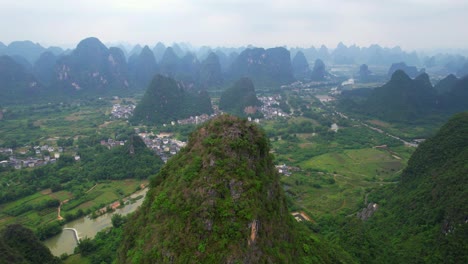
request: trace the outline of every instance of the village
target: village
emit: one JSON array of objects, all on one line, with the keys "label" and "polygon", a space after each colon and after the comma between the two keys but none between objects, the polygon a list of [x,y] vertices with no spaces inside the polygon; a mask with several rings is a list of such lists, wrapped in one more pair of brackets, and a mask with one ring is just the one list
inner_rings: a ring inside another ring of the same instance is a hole
[{"label": "village", "polygon": [[275,95],[271,96],[267,96],[257,98],[262,102],[262,107],[261,105],[260,110],[264,117],[264,119],[273,119],[279,117],[286,117],[284,118],[290,117],[290,115],[286,113],[279,108],[281,97],[281,95]]},{"label": "village", "polygon": [[[0,167],[12,167],[16,169],[31,168],[55,163],[64,151],[64,147],[56,146],[46,145],[26,146],[17,149],[7,148],[0,148],[0,153],[5,159],[0,161]],[[172,134],[168,133],[163,133],[155,135],[152,133],[142,133],[136,128],[136,133],[142,138],[148,148],[152,150],[166,163],[168,159],[178,153],[187,143],[172,138]],[[262,104],[259,110],[263,113],[264,119],[285,118],[290,116],[286,113],[278,108],[281,95],[271,95],[273,96],[258,97]],[[216,107],[214,113],[210,115],[205,114],[174,121],[169,125],[196,125],[201,124],[215,117],[221,113]],[[111,111],[111,118],[120,119],[127,119],[131,117],[135,108],[133,104],[126,105],[114,104]],[[125,142],[110,138],[106,140],[101,140],[100,144],[110,149],[119,146],[123,146]],[[281,174],[289,176],[291,172],[285,167],[277,168]],[[81,157],[76,154],[77,149],[74,149],[73,160],[80,161]],[[257,123],[261,123],[259,118],[254,119],[249,117],[248,120]]]},{"label": "village", "polygon": [[167,133],[163,133],[156,135],[152,133],[139,133],[138,135],[142,138],[148,148],[154,151],[163,161],[165,164],[169,158],[177,154],[180,150],[182,148],[186,146],[186,142],[185,142],[172,138],[172,134]]},{"label": "village", "polygon": [[113,118],[120,119],[127,119],[132,116],[133,112],[135,108],[135,105],[131,104],[130,105],[126,105],[114,104],[112,108],[111,115]]},{"label": "village", "polygon": [[[64,147],[55,147],[47,145],[42,145],[40,146],[33,146],[35,147],[26,146],[17,150],[16,152],[10,148],[0,148],[0,154],[8,157],[8,159],[0,161],[0,167],[13,167],[16,169],[28,168],[32,168],[49,164],[54,164],[64,151]],[[80,156],[75,154],[73,157],[75,161],[80,161]]]}]

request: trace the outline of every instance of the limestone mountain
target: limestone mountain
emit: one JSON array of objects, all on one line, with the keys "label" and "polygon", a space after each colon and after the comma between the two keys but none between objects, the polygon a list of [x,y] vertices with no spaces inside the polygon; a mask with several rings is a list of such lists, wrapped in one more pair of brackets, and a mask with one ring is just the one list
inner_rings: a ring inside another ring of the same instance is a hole
[{"label": "limestone mountain", "polygon": [[354,45],[350,47],[348,47],[341,42],[337,45],[337,46],[333,51],[331,55],[333,59],[334,64],[355,64],[355,60],[359,55],[360,49]]},{"label": "limestone mountain", "polygon": [[465,76],[452,84],[448,90],[450,91],[441,95],[440,101],[439,108],[449,114],[455,113],[468,110],[468,76]]},{"label": "limestone mountain", "polygon": [[184,54],[188,51],[185,48],[185,46],[177,44],[178,43],[173,43],[170,48],[172,49],[172,50],[176,55],[176,56],[180,58],[184,56]]},{"label": "limestone mountain", "polygon": [[309,79],[310,77],[311,72],[306,58],[303,52],[302,51],[298,51],[294,57],[292,61],[292,65],[294,76],[296,79],[300,80]]},{"label": "limestone mountain", "polygon": [[157,61],[159,63],[162,58],[166,49],[166,47],[163,43],[159,42],[158,42],[152,50]]},{"label": "limestone mountain", "polygon": [[153,79],[147,89],[142,99],[135,108],[134,114],[131,120],[133,123],[154,124],[159,124],[168,123],[180,119],[184,119],[192,116],[212,113],[211,100],[206,92],[191,92],[181,83],[176,82],[174,79],[158,74]]},{"label": "limestone mountain", "polygon": [[159,174],[152,179],[148,193],[141,207],[126,224],[121,245],[119,250],[117,263],[325,263],[351,262],[342,251],[336,251],[331,254],[332,250],[317,238],[306,235],[306,230],[292,218],[287,209],[285,196],[279,181],[279,175],[273,165],[273,158],[270,153],[268,140],[262,130],[252,123],[227,115],[222,115],[206,123],[192,134],[186,147],[168,161]]},{"label": "limestone mountain", "polygon": [[457,72],[457,76],[461,77],[465,77],[468,76],[468,62],[466,62]]},{"label": "limestone mountain", "polygon": [[138,44],[136,45],[132,48],[128,54],[128,57],[130,57],[134,55],[139,55],[141,52],[143,48],[144,47],[140,47],[142,46]]},{"label": "limestone mountain", "polygon": [[405,64],[407,63],[401,62],[399,63],[393,63],[389,69],[388,71],[388,75],[389,77],[393,75],[397,70],[401,70],[405,72],[409,77],[414,78],[420,74],[424,72],[424,70],[419,71],[416,66],[409,66]]},{"label": "limestone mountain", "polygon": [[422,121],[424,122],[429,121],[433,118],[443,121],[455,113],[468,110],[468,78],[458,79],[454,76],[448,76],[433,87],[428,76],[425,72],[412,80],[403,70],[397,70],[392,76],[391,80],[382,86],[371,90],[367,89],[357,89],[354,91],[344,92],[340,101],[339,106],[350,111],[374,117],[393,122],[413,123]]},{"label": "limestone mountain", "polygon": [[180,58],[176,54],[173,49],[172,47],[168,47],[165,51],[162,58],[161,57],[160,66],[160,73],[168,76],[174,78],[178,73],[180,65]]},{"label": "limestone mountain", "polygon": [[40,81],[45,84],[49,84],[53,81],[55,76],[54,73],[55,66],[58,59],[58,58],[54,53],[47,51],[41,54],[41,55],[36,61],[33,66],[33,73],[36,78]]},{"label": "limestone mountain", "polygon": [[0,54],[8,55],[10,56],[14,56],[16,55],[21,56],[27,60],[30,64],[33,64],[40,56],[46,49],[39,44],[38,43],[34,43],[31,41],[25,40],[27,41],[14,41],[9,44],[3,51],[2,53],[0,49]]},{"label": "limestone mountain", "polygon": [[427,73],[417,77],[419,78],[411,79],[403,70],[397,70],[392,76],[391,80],[384,85],[373,90],[367,100],[360,105],[360,111],[366,114],[391,121],[412,121],[434,113],[436,106],[437,99],[435,90],[430,83]]},{"label": "limestone mountain", "polygon": [[223,77],[220,62],[218,57],[215,53],[211,52],[204,61],[200,64],[200,75],[199,80],[200,86],[204,88],[215,87],[219,87],[223,82]]},{"label": "limestone mountain", "polygon": [[32,65],[27,59],[20,55],[11,55],[10,57],[16,62],[22,66],[28,73],[31,73],[32,71],[33,66]]},{"label": "limestone mountain", "polygon": [[329,61],[331,60],[331,56],[329,51],[328,49],[325,45],[321,45],[321,46],[318,50],[318,55],[317,59],[319,59],[323,61]]},{"label": "limestone mountain", "polygon": [[248,115],[253,116],[257,114],[257,107],[261,105],[261,103],[256,96],[255,88],[253,82],[248,78],[241,78],[232,86],[224,91],[221,95],[219,105],[220,110],[239,116],[243,117]]},{"label": "limestone mountain", "polygon": [[281,47],[276,48],[266,49],[260,48],[249,48],[240,53],[240,54],[231,65],[228,73],[232,80],[236,80],[243,77],[247,77],[251,79],[256,86],[269,87],[273,85],[281,85],[291,83],[294,79],[289,51]]},{"label": "limestone mountain", "polygon": [[127,73],[121,70],[127,68],[123,65],[126,61],[123,52],[117,52],[110,50],[96,38],[88,38],[81,41],[73,51],[68,55],[61,57],[57,62],[55,71],[57,84],[55,85],[67,93],[82,91],[79,93],[108,93],[112,91],[129,88],[128,78]]},{"label": "limestone mountain", "polygon": [[178,69],[177,67],[176,75],[176,79],[188,84],[192,84],[198,83],[199,77],[200,63],[197,58],[193,53],[188,52],[187,54],[180,59]]},{"label": "limestone mountain", "polygon": [[129,63],[130,73],[131,79],[137,88],[143,89],[148,86],[154,76],[157,72],[158,68],[155,57],[153,53],[148,46],[145,46],[138,55],[134,55],[129,59]]},{"label": "limestone mountain", "polygon": [[362,64],[360,67],[359,72],[358,70],[357,76],[359,79],[359,80],[364,82],[367,81],[372,73],[369,69],[367,64]]},{"label": "limestone mountain", "polygon": [[311,74],[310,77],[312,81],[324,81],[331,75],[326,71],[324,62],[320,59],[317,59],[314,64],[314,66]]},{"label": "limestone mountain", "polygon": [[9,56],[0,56],[0,102],[5,103],[14,103],[20,101],[32,101],[43,89],[42,85],[38,82],[34,76],[26,70],[23,66],[19,64]]},{"label": "limestone mountain", "polygon": [[437,91],[438,93],[443,94],[449,92],[453,87],[459,80],[455,75],[451,74],[438,82],[434,87]]},{"label": "limestone mountain", "polygon": [[229,56],[221,50],[216,50],[215,53],[217,56],[218,57],[221,68],[221,72],[223,73],[227,72],[230,66],[235,59],[238,55]]}]

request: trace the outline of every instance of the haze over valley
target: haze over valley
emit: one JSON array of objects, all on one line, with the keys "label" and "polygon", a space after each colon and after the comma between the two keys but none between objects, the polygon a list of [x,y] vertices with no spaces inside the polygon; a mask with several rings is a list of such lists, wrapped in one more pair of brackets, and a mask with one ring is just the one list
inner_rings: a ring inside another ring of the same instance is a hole
[{"label": "haze over valley", "polygon": [[82,1],[65,5],[58,0],[4,4],[0,17],[0,99],[0,263],[396,263],[467,263],[468,171],[468,37],[461,26],[468,23],[463,1],[390,1],[384,4],[373,1],[263,1],[135,1]]}]

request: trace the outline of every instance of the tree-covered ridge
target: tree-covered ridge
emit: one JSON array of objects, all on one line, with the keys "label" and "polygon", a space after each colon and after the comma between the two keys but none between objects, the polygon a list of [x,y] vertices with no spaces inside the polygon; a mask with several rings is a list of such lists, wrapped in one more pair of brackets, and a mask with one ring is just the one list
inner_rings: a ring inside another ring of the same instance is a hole
[{"label": "tree-covered ridge", "polygon": [[[392,76],[391,80],[382,86],[371,90],[366,90],[365,96],[359,96],[359,90],[344,93],[339,106],[346,110],[392,122],[399,122],[414,123],[431,118],[438,118],[451,115],[457,112],[468,110],[468,78],[458,80],[449,76],[434,88],[431,83],[428,75],[424,73],[412,80],[403,70],[397,70]],[[354,100],[353,97],[361,97],[360,100]],[[446,91],[440,95],[437,91]]]},{"label": "tree-covered ridge", "polygon": [[372,194],[369,199],[379,203],[379,209],[371,219],[364,223],[359,220],[347,222],[341,232],[341,242],[355,255],[360,259],[369,263],[466,263],[468,259],[468,205],[466,201],[468,194],[468,169],[467,165],[468,155],[468,111],[456,115],[433,137],[421,144],[411,157],[406,168],[401,175],[401,182],[396,186],[389,186],[382,192]]},{"label": "tree-covered ridge", "polygon": [[[248,78],[240,78],[235,84],[224,91],[221,95],[219,104],[219,108],[222,110],[235,115],[243,117],[249,114],[251,115],[255,114],[255,108],[261,105],[261,103],[256,96],[255,88],[253,82]],[[251,113],[249,113],[248,107],[253,108]]]},{"label": "tree-covered ridge", "polygon": [[149,86],[139,104],[136,106],[132,120],[133,123],[158,124],[169,123],[178,119],[182,119],[201,114],[212,114],[211,100],[206,92],[195,92],[193,93],[185,90],[182,84],[176,82],[174,79],[160,75],[156,75]]},{"label": "tree-covered ridge", "polygon": [[18,224],[10,225],[0,231],[0,264],[34,264],[38,263],[49,264],[62,263],[59,259],[53,256],[48,248],[43,244],[39,240],[32,231]]},{"label": "tree-covered ridge", "polygon": [[262,131],[256,126],[246,121],[231,116],[223,115],[210,121],[193,133],[190,137],[187,147],[171,159],[151,182],[151,187],[141,208],[126,224],[122,245],[119,251],[118,263],[219,263],[318,263],[325,262],[336,263],[346,258],[346,254],[332,247],[328,248],[312,236],[306,236],[287,210],[285,196],[279,182],[279,176],[273,165],[268,140]]}]

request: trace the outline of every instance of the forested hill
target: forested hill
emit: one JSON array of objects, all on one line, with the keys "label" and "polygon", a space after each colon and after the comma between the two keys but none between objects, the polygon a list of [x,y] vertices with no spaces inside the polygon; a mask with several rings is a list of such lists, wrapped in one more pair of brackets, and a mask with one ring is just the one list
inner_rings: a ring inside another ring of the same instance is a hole
[{"label": "forested hill", "polygon": [[391,80],[382,86],[369,91],[361,89],[345,92],[339,102],[339,107],[347,111],[374,117],[391,122],[415,123],[433,118],[444,119],[455,113],[468,110],[468,82],[468,78],[460,79],[452,79],[449,77],[443,80],[434,88],[431,83],[428,75],[424,73],[413,79],[411,79],[403,70],[397,70],[392,76]]},{"label": "forested hill", "polygon": [[160,124],[167,123],[192,116],[204,114],[210,114],[213,112],[210,99],[208,93],[204,92],[189,92],[185,90],[182,84],[178,83],[172,78],[161,75],[156,75],[153,79],[140,103],[136,107],[131,121],[134,123],[153,124]]},{"label": "forested hill", "polygon": [[285,196],[279,181],[279,176],[272,162],[268,140],[263,132],[253,124],[228,115],[222,115],[206,123],[191,135],[187,146],[167,163],[158,175],[152,180],[149,191],[142,206],[126,224],[122,243],[118,255],[118,263],[166,263],[330,263],[351,262],[346,253],[326,244],[294,220],[287,210]]},{"label": "forested hill", "polygon": [[256,95],[255,88],[253,82],[248,78],[241,78],[234,83],[234,85],[225,90],[221,95],[219,105],[220,109],[228,113],[243,117],[248,115],[252,116],[252,115],[256,114],[256,107],[261,105],[261,103],[258,99]]},{"label": "forested hill", "polygon": [[429,139],[420,145],[409,160],[408,165],[401,175],[401,182],[396,186],[387,187],[383,192],[377,192],[370,195],[369,199],[378,203],[380,208],[368,222],[357,224],[352,222],[347,224],[342,230],[342,237],[346,247],[363,261],[374,263],[468,263],[468,204],[466,200],[468,196],[468,111],[456,115],[448,121],[433,138]]},{"label": "forested hill", "polygon": [[48,248],[43,244],[39,240],[32,231],[18,224],[10,225],[0,231],[0,264],[34,264],[38,263],[45,264],[55,264],[61,263],[60,259],[53,256]]}]

